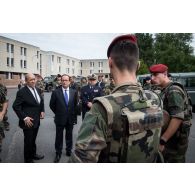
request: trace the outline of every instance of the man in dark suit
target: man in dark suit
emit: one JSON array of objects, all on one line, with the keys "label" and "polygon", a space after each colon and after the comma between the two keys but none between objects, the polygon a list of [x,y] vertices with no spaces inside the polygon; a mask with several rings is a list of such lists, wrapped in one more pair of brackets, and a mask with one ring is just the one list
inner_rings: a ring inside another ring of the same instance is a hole
[{"label": "man in dark suit", "polygon": [[105,88],[105,83],[103,81],[103,75],[99,75],[98,78],[98,83],[97,81],[96,86],[100,87],[102,90]]},{"label": "man in dark suit", "polygon": [[44,156],[42,155],[38,155],[36,152],[36,139],[38,132],[38,131],[40,124],[40,119],[44,119],[44,101],[41,95],[41,93],[40,89],[36,88],[35,85],[35,76],[30,73],[25,76],[26,86],[20,89],[17,93],[16,98],[13,104],[13,108],[17,115],[19,119],[19,127],[23,129],[24,137],[24,158],[26,163],[32,163],[34,159],[35,160],[39,160],[44,158]]},{"label": "man in dark suit", "polygon": [[61,81],[62,85],[62,87],[58,88],[54,91],[53,92],[50,101],[50,107],[52,111],[53,111],[55,115],[55,119],[54,121],[56,125],[56,132],[55,145],[56,155],[54,161],[56,163],[60,161],[63,145],[63,133],[64,127],[66,130],[66,137],[65,135],[66,143],[66,155],[69,156],[71,155],[72,143],[72,134],[74,121],[76,113],[77,99],[77,95],[76,90],[69,88],[70,84],[70,76],[66,75],[62,75]]},{"label": "man in dark suit", "polygon": [[84,119],[86,112],[88,112],[90,109],[92,105],[93,99],[97,97],[101,97],[103,95],[102,93],[102,89],[100,87],[96,86],[97,78],[95,74],[93,74],[88,76],[88,85],[85,86],[81,88],[81,94],[80,98],[82,102],[82,119]]}]

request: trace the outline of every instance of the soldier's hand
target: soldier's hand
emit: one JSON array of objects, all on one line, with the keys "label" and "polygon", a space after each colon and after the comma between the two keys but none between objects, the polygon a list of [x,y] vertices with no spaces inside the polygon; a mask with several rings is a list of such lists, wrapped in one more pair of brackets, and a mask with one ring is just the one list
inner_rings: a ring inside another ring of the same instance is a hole
[{"label": "soldier's hand", "polygon": [[165,147],[164,145],[159,145],[159,151],[162,152],[164,151]]},{"label": "soldier's hand", "polygon": [[26,117],[24,120],[26,126],[30,128],[31,127],[33,126],[33,122],[32,122],[34,119],[30,117]]},{"label": "soldier's hand", "polygon": [[87,105],[90,109],[92,107],[92,103],[90,102],[88,102]]},{"label": "soldier's hand", "polygon": [[0,113],[0,121],[2,121],[4,116],[4,115],[1,111]]}]

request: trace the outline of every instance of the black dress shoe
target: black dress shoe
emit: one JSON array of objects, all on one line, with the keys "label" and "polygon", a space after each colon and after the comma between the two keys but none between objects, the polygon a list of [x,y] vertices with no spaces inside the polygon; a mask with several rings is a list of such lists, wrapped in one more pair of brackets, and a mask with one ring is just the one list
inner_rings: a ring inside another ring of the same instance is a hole
[{"label": "black dress shoe", "polygon": [[66,151],[66,156],[70,156],[69,157],[71,156],[71,151]]},{"label": "black dress shoe", "polygon": [[44,155],[41,155],[37,154],[33,156],[33,160],[40,160],[44,158]]},{"label": "black dress shoe", "polygon": [[57,154],[56,155],[54,161],[54,163],[58,163],[60,161],[61,155]]}]

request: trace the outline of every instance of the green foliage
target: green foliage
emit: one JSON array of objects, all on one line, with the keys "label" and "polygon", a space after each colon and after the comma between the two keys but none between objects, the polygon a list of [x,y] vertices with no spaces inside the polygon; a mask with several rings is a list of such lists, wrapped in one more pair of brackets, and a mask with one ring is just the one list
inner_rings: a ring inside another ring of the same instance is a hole
[{"label": "green foliage", "polygon": [[140,59],[142,59],[147,65],[148,66],[152,65],[154,62],[154,42],[153,35],[148,33],[137,33],[135,34],[138,40],[138,43],[140,55]]},{"label": "green foliage", "polygon": [[140,62],[140,67],[137,73],[138,75],[147,74],[149,73],[148,67],[144,62],[142,59]]},{"label": "green foliage", "polygon": [[155,41],[154,45],[155,49],[155,62],[156,64],[161,63],[168,65],[170,73],[171,72],[186,72],[191,71],[192,64],[194,60],[192,54],[193,56],[193,49],[191,45],[190,45],[193,39],[193,34],[189,33],[157,33],[159,34],[155,34]]},{"label": "green foliage", "polygon": [[193,48],[191,44],[193,40],[193,34],[191,33],[159,33],[155,34],[143,33],[136,33],[135,35],[137,36],[138,40],[138,44],[140,52],[141,65],[141,69],[139,70],[139,74],[144,74],[148,72],[147,67],[151,66],[152,64],[156,64],[160,63],[168,65],[170,73],[171,72],[188,72],[195,71],[195,57],[193,53]]}]

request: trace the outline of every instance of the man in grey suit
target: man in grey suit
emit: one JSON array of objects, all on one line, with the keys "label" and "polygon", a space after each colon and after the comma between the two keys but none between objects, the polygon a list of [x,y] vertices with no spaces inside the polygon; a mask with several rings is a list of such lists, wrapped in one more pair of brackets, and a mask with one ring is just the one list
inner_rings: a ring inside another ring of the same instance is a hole
[{"label": "man in grey suit", "polygon": [[66,131],[65,135],[66,143],[66,156],[70,156],[71,155],[72,143],[72,134],[74,121],[76,113],[77,99],[77,94],[76,90],[69,88],[70,84],[70,76],[65,74],[61,76],[61,82],[62,86],[53,91],[50,101],[50,107],[53,112],[54,112],[55,116],[54,123],[55,121],[56,126],[56,130],[55,145],[56,155],[54,161],[55,163],[59,162],[61,157],[63,145],[63,133],[64,127]]},{"label": "man in grey suit", "polygon": [[35,75],[30,73],[25,75],[26,86],[20,89],[17,93],[16,98],[13,104],[13,108],[17,115],[19,119],[19,127],[23,129],[24,137],[24,158],[26,163],[33,163],[33,160],[40,160],[44,158],[44,156],[42,155],[38,155],[36,152],[36,139],[38,132],[38,131],[40,124],[40,119],[44,119],[44,102],[43,98],[41,94],[41,90],[35,87]]}]

